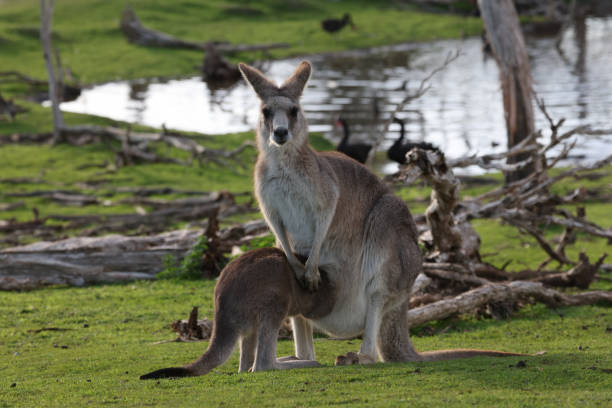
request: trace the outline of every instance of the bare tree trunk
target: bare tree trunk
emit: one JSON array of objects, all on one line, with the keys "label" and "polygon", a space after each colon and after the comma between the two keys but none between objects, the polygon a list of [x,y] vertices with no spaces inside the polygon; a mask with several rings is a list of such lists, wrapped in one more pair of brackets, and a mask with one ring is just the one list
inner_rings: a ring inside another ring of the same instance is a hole
[{"label": "bare tree trunk", "polygon": [[59,107],[60,100],[57,90],[56,72],[51,57],[52,44],[51,43],[51,29],[53,13],[54,0],[40,0],[41,14],[41,18],[40,37],[43,50],[43,54],[48,75],[49,89],[49,96],[52,104],[53,120],[54,125],[53,132],[53,143],[57,143],[61,136],[61,131],[64,126],[63,117]]},{"label": "bare tree trunk", "polygon": [[[532,103],[532,81],[526,48],[520,27],[517,13],[512,0],[478,0],[488,39],[499,68],[507,130],[508,150],[528,137],[535,131],[534,114]],[[524,178],[536,169],[537,163],[532,163],[517,170],[506,173],[506,181],[509,182]],[[529,153],[508,158],[508,163],[514,163],[528,159]]]}]

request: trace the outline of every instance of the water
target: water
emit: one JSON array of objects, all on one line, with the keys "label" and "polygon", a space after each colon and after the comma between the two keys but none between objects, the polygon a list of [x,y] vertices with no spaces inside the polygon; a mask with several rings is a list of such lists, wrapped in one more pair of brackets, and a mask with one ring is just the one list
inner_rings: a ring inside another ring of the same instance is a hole
[{"label": "water", "polygon": [[[381,123],[408,92],[413,92],[423,77],[440,64],[449,53],[459,49],[461,56],[431,80],[431,87],[426,94],[406,106],[398,116],[406,121],[406,135],[409,140],[432,142],[441,147],[449,157],[458,157],[466,154],[504,151],[506,136],[497,67],[493,59],[483,56],[480,38],[408,44],[328,55],[314,55],[307,58],[313,63],[314,71],[302,100],[311,131],[322,132],[336,143],[342,132],[333,125],[340,115],[350,123],[352,140],[372,141]],[[253,92],[241,81],[227,90],[212,90],[198,77],[150,82],[113,82],[86,89],[77,100],[61,104],[64,111],[95,114],[115,119],[158,127],[218,134],[252,130],[257,116],[258,103]],[[527,38],[535,91],[545,101],[552,118],[566,118],[565,129],[588,123],[596,128],[612,128],[612,18],[590,18],[564,32],[559,53],[554,38]],[[612,154],[611,139],[589,137],[581,139],[573,153],[593,161]],[[273,61],[265,69],[269,77],[280,84],[292,71],[301,59]],[[398,135],[398,125],[393,125],[379,149],[386,149]],[[540,112],[536,111],[536,128],[548,129],[548,124]],[[397,167],[389,163],[382,171],[392,171]]]}]

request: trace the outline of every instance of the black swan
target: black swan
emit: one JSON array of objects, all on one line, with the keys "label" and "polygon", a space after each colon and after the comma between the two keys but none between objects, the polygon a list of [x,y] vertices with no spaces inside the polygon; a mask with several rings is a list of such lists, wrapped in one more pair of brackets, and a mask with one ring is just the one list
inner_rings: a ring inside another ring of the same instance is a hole
[{"label": "black swan", "polygon": [[339,118],[337,122],[336,121],[336,126],[341,126],[344,134],[342,139],[337,147],[337,151],[341,152],[354,159],[362,163],[365,163],[368,157],[369,153],[372,148],[372,145],[361,143],[349,144],[350,132],[349,127],[345,119]]},{"label": "black swan", "polygon": [[321,23],[322,28],[329,33],[333,33],[337,32],[343,28],[349,23],[353,29],[355,28],[354,24],[350,15],[351,14],[345,13],[342,19],[338,19],[332,18],[324,20]]},{"label": "black swan", "polygon": [[387,152],[387,157],[391,160],[401,164],[406,164],[406,154],[412,149],[416,147],[420,148],[424,150],[439,150],[438,148],[430,143],[424,142],[409,142],[404,143],[404,138],[405,132],[404,121],[400,119],[394,117],[392,122],[400,124],[400,136],[392,145]]}]

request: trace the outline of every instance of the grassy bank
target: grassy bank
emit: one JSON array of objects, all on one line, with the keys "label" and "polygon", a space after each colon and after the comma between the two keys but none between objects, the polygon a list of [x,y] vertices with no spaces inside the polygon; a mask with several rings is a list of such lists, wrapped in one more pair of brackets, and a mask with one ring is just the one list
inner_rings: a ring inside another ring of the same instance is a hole
[{"label": "grassy bank", "polygon": [[[315,339],[317,358],[325,367],[307,370],[237,374],[238,356],[236,351],[227,364],[202,377],[177,380],[140,381],[137,376],[157,368],[189,362],[203,352],[207,343],[152,343],[175,338],[168,326],[173,320],[186,317],[192,306],[199,306],[202,315],[211,316],[213,282],[184,282],[161,281],[86,288],[57,288],[25,293],[3,293],[0,299],[0,407],[153,406],[247,406],[294,407],[345,406],[390,407],[408,404],[412,406],[563,406],[606,407],[612,405],[612,357],[610,350],[612,309],[598,306],[552,310],[539,306],[526,308],[509,321],[477,320],[468,316],[461,319],[450,319],[432,326],[433,330],[416,329],[413,339],[418,350],[469,347],[532,353],[546,349],[547,354],[539,357],[480,358],[447,362],[392,364],[335,368],[333,362],[336,355],[359,348],[360,341],[333,341],[322,338]],[[292,341],[280,341],[279,355],[292,354]],[[53,326],[63,331],[35,331]],[[516,367],[519,361],[525,361],[526,367]],[[427,335],[443,330],[443,334]]]},{"label": "grassy bank", "polygon": [[[266,57],[278,58],[287,56],[441,38],[452,38],[480,33],[481,23],[479,19],[450,15],[430,14],[397,8],[394,1],[326,1],[322,0],[290,1],[265,0],[254,2],[210,0],[204,2],[184,1],[157,1],[135,0],[130,2],[144,25],[184,39],[198,42],[217,41],[246,44],[285,42],[290,43],[290,48],[271,51]],[[64,0],[56,3],[53,25],[54,41],[61,54],[63,62],[80,82],[85,84],[120,79],[184,75],[194,73],[202,62],[203,53],[196,51],[141,47],[128,43],[119,28],[120,16],[126,2],[122,0]],[[3,70],[16,70],[35,77],[46,78],[38,36],[39,19],[38,0],[4,0],[0,5],[0,58]],[[338,17],[350,11],[357,26],[357,31],[347,29],[332,37],[321,29],[319,21],[331,17]],[[258,52],[232,57],[247,61],[263,57]],[[11,88],[4,87],[8,94]]]}]

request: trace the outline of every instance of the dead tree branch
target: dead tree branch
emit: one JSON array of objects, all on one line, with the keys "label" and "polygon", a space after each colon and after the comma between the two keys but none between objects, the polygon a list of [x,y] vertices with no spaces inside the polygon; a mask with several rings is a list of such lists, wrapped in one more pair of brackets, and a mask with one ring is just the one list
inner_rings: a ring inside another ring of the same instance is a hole
[{"label": "dead tree branch", "polygon": [[612,303],[612,292],[604,291],[593,291],[574,294],[564,294],[553,289],[547,288],[537,282],[516,281],[507,284],[503,283],[489,284],[472,290],[450,299],[446,299],[417,308],[409,310],[407,318],[411,327],[424,324],[430,321],[444,319],[457,314],[470,313],[490,302],[502,302],[512,300],[535,300],[552,307],[588,305],[602,302],[607,303]]}]

